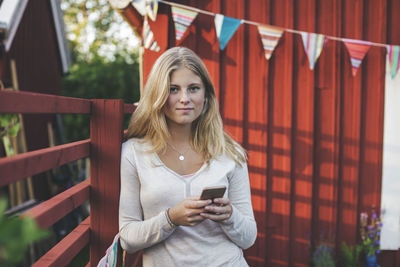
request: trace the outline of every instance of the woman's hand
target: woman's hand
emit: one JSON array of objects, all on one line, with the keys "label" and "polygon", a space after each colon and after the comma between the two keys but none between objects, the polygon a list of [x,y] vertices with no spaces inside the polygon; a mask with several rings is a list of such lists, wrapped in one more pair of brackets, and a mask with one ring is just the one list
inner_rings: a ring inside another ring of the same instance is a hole
[{"label": "woman's hand", "polygon": [[200,214],[203,218],[212,220],[218,222],[223,222],[227,220],[231,217],[232,211],[232,207],[228,198],[216,198],[215,200],[214,198],[214,203],[205,207],[206,212],[204,212]]},{"label": "woman's hand", "polygon": [[213,202],[210,200],[201,200],[197,197],[190,197],[185,199],[172,208],[169,208],[168,215],[172,223],[176,225],[189,226],[194,226],[202,222],[205,218],[199,215],[204,212],[206,206]]}]

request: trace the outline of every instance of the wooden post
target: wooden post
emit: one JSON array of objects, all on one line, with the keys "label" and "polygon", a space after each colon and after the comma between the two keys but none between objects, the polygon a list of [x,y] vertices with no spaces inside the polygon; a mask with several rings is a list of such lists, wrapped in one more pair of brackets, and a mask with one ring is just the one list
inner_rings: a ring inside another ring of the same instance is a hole
[{"label": "wooden post", "polygon": [[90,257],[90,266],[97,266],[99,261],[105,254],[106,250],[113,240],[114,236],[118,233],[118,213],[119,201],[120,179],[120,159],[122,135],[123,107],[123,100],[102,100],[92,100],[91,131],[91,172],[90,214],[91,218]]}]

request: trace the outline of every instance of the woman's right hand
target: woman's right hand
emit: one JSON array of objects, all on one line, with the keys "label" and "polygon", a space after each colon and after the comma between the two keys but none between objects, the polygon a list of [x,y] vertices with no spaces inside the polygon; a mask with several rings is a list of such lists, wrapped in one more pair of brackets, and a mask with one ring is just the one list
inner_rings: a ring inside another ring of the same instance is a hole
[{"label": "woman's right hand", "polygon": [[205,218],[200,215],[200,213],[205,212],[205,206],[211,204],[212,200],[199,200],[199,197],[188,197],[179,203],[168,211],[168,215],[172,223],[176,225],[189,226],[194,226],[202,222]]}]

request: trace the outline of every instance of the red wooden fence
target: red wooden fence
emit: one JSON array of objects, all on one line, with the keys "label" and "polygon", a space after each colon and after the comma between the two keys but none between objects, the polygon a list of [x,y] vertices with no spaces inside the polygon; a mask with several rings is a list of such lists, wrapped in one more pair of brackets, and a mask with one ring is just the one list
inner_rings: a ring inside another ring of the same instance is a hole
[{"label": "red wooden fence", "polygon": [[90,217],[83,221],[80,225],[37,261],[33,266],[66,266],[86,245],[90,243],[90,266],[97,266],[98,261],[104,254],[118,230],[119,180],[120,154],[122,135],[122,122],[124,113],[132,113],[134,109],[133,105],[124,104],[122,100],[88,100],[41,94],[3,90],[0,94],[0,113],[74,113],[91,115],[91,139],[34,151],[11,157],[0,158],[0,187],[72,161],[89,156],[91,161],[91,178],[84,181],[29,210],[22,216],[30,216],[36,219],[39,226],[43,228],[48,228],[86,201],[90,200]]}]

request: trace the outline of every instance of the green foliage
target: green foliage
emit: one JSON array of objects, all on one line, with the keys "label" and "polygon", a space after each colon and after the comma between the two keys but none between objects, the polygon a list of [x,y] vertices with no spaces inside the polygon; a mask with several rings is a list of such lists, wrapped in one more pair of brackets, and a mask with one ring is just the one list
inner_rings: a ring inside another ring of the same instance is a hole
[{"label": "green foliage", "polygon": [[341,253],[340,266],[347,267],[358,267],[362,266],[361,260],[360,256],[363,249],[361,245],[352,246],[348,246],[346,243],[342,243],[341,248]]},{"label": "green foliage", "polygon": [[313,253],[312,256],[311,260],[314,267],[335,267],[335,262],[332,255],[332,249],[328,246],[325,244],[320,244]]},{"label": "green foliage", "polygon": [[[95,99],[122,99],[127,103],[133,103],[139,100],[139,75],[138,52],[138,41],[130,27],[116,11],[112,9],[107,0],[61,0],[61,6],[63,10],[67,34],[72,54],[72,63],[68,76],[64,77],[61,90],[61,95],[73,97]],[[90,120],[89,115],[63,115],[64,132],[68,142],[89,138]]]},{"label": "green foliage", "polygon": [[[114,61],[110,61],[103,57],[95,56],[91,61],[79,61],[72,66],[70,70],[70,74],[63,79],[61,94],[65,96],[94,99],[122,99],[127,103],[133,103],[139,100],[139,68],[137,60],[137,54],[131,53],[132,63],[126,62],[125,57],[117,54]],[[64,115],[63,120],[65,128],[65,133],[68,141],[75,141],[85,139],[89,137],[89,130],[90,128],[88,115]]]},{"label": "green foliage", "polygon": [[4,200],[0,200],[0,266],[15,266],[23,260],[25,252],[29,245],[48,236],[48,232],[38,228],[33,218],[25,217],[11,216],[9,217],[4,214],[8,203]]},{"label": "green foliage", "polygon": [[8,135],[12,137],[15,137],[18,133],[20,126],[20,125],[17,114],[0,114],[0,138],[6,135]]},{"label": "green foliage", "polygon": [[115,54],[122,55],[128,61],[132,52],[137,46],[139,42],[133,31],[127,23],[117,11],[113,10],[107,0],[61,0],[61,6],[63,10],[66,27],[67,37],[70,42],[72,50],[73,61],[76,62],[80,60],[86,61],[91,59],[96,55],[113,60]]}]

